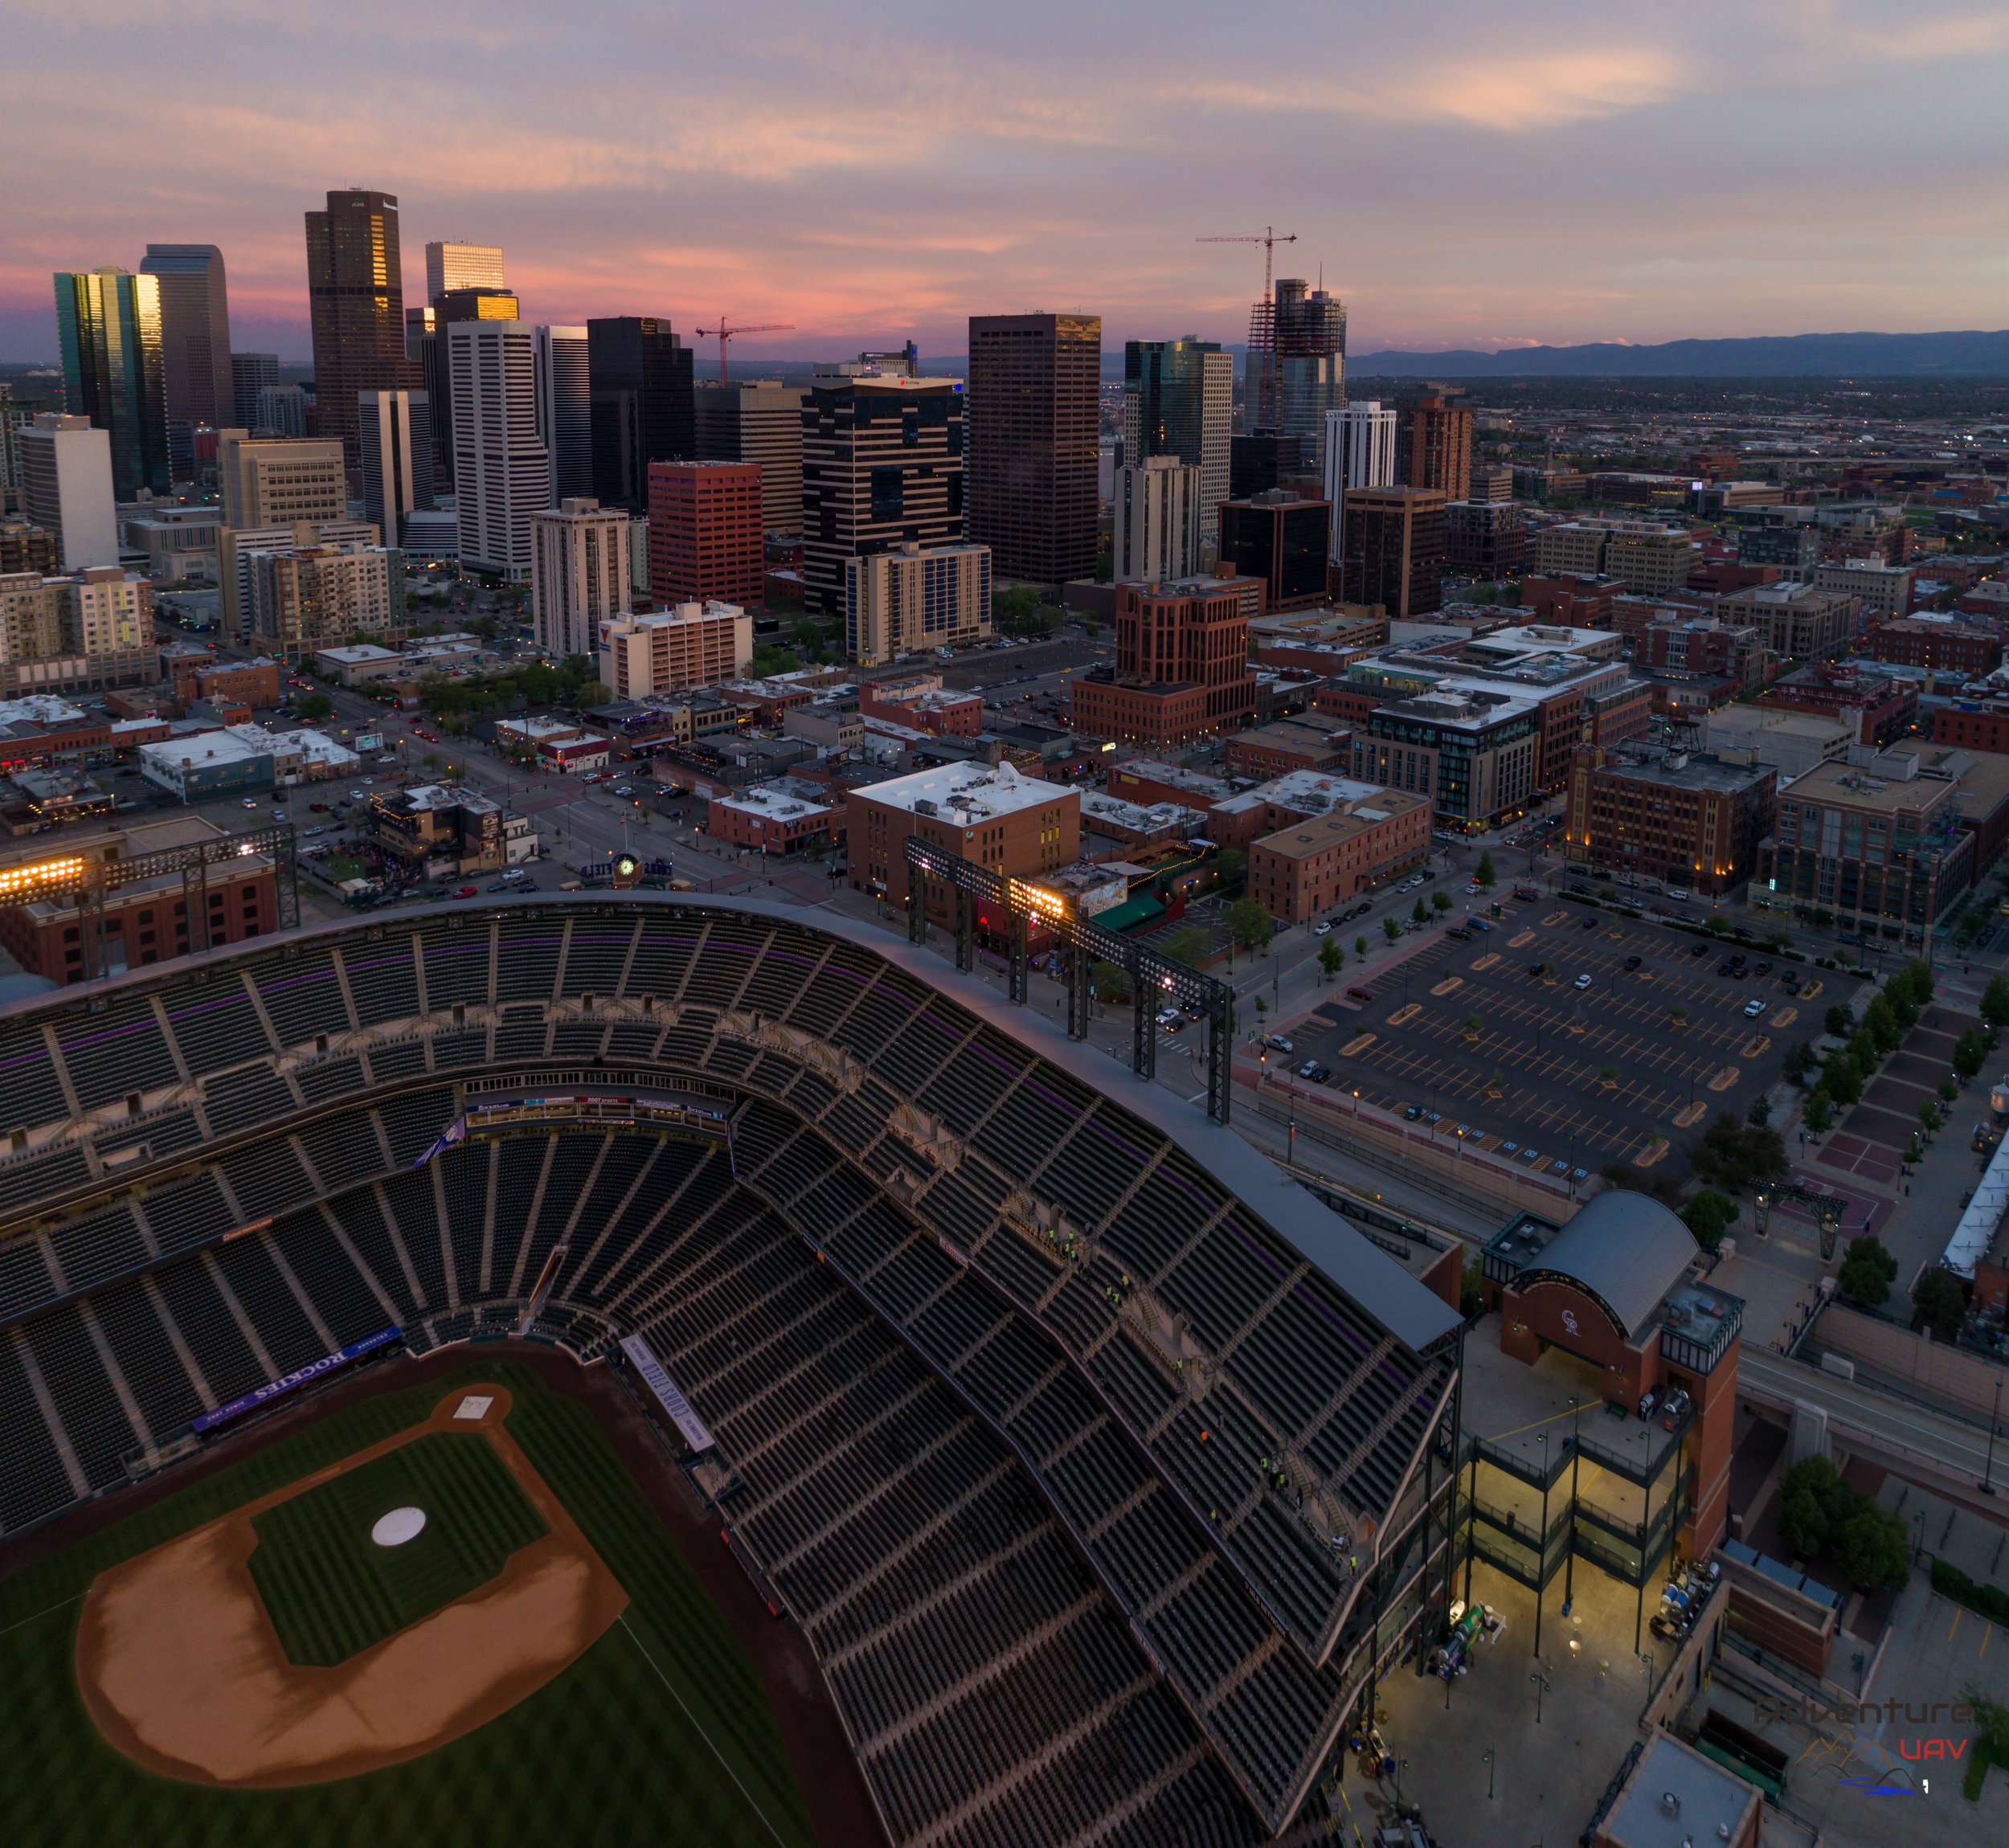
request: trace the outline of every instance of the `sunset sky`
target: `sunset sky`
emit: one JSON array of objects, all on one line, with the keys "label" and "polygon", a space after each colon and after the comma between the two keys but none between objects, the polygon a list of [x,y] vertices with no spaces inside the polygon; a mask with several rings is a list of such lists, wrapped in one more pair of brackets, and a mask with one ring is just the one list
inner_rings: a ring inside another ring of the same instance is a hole
[{"label": "sunset sky", "polygon": [[0,111],[0,360],[54,358],[51,271],[138,264],[148,240],[215,242],[227,263],[235,347],[308,358],[302,216],[332,184],[382,187],[401,199],[407,301],[423,299],[423,243],[440,236],[501,243],[526,319],[564,321],[626,311],[667,313],[681,331],[716,317],[797,325],[734,349],[813,358],[914,338],[927,354],[962,353],[968,313],[1039,308],[1100,312],[1107,342],[1188,334],[1239,341],[1261,277],[1261,248],[1195,243],[1203,233],[1296,231],[1279,272],[1318,276],[1348,301],[1350,351],[1868,329],[1916,331],[2009,325],[2009,6],[2002,0],[1774,0],[1772,5],[1417,0],[1407,6],[1272,0],[1264,6],[1021,0],[1004,6],[574,0],[574,4],[182,0],[169,10],[92,0],[15,0],[7,9],[8,104]]}]

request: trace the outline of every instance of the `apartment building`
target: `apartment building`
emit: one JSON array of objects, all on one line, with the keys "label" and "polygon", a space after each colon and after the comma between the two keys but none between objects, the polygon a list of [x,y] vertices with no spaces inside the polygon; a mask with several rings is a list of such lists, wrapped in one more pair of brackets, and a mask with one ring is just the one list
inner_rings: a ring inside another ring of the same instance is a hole
[{"label": "apartment building", "polygon": [[1249,662],[1247,611],[1242,589],[1234,579],[1198,579],[1154,585],[1123,584],[1117,586],[1115,663],[1075,679],[1070,711],[1074,728],[1093,736],[1167,748],[1246,724],[1254,711],[1256,678]]},{"label": "apartment building", "polygon": [[1821,563],[1815,569],[1812,583],[1817,590],[1859,600],[1866,622],[1872,625],[1907,616],[1910,611],[1917,571],[1916,566],[1889,563],[1880,558],[1851,556],[1841,561]]},{"label": "apartment building", "polygon": [[260,647],[289,663],[298,663],[320,649],[342,644],[357,633],[370,636],[379,644],[403,640],[407,628],[403,555],[394,548],[350,543],[323,545],[249,554],[249,632]]},{"label": "apartment building", "polygon": [[1630,590],[1651,595],[1684,587],[1696,554],[1686,531],[1645,521],[1599,520],[1563,522],[1545,529],[1535,537],[1535,571],[1542,576],[1610,576]]},{"label": "apartment building", "polygon": [[1303,924],[1397,873],[1421,865],[1430,852],[1432,804],[1426,796],[1349,783],[1324,812],[1312,814],[1253,843],[1248,851],[1247,890],[1275,917],[1288,924]]},{"label": "apartment building", "polygon": [[1926,668],[1930,671],[1979,677],[1992,673],[2003,663],[2003,640],[1991,629],[1941,619],[1888,621],[1871,631],[1871,654],[1877,661]]},{"label": "apartment building", "polygon": [[686,688],[713,685],[737,678],[746,672],[753,656],[752,617],[740,606],[714,601],[707,603],[686,603],[669,610],[616,616],[605,623],[599,635],[600,677],[617,700],[648,700]]},{"label": "apartment building", "polygon": [[602,509],[595,498],[583,497],[567,499],[555,508],[541,509],[532,515],[531,615],[538,646],[559,658],[591,654],[600,648],[604,628],[628,611],[628,516],[623,509]]},{"label": "apartment building", "polygon": [[1423,795],[1430,800],[1440,827],[1477,832],[1522,812],[1539,789],[1539,702],[1533,698],[1446,685],[1377,706],[1353,735],[1351,772],[1355,779]]},{"label": "apartment building", "polygon": [[945,545],[928,548],[910,542],[844,561],[844,643],[847,660],[859,666],[879,667],[906,653],[940,648],[962,648],[991,639],[992,622],[992,560],[988,547],[979,544]]},{"label": "apartment building", "polygon": [[235,529],[266,528],[303,521],[326,522],[347,519],[348,497],[342,440],[252,437],[246,431],[235,429],[218,431],[217,466],[224,525]]},{"label": "apartment building", "polygon": [[1853,593],[1782,581],[1752,588],[1720,599],[1715,609],[1719,619],[1730,625],[1754,628],[1761,644],[1781,660],[1808,661],[1831,660],[1847,652],[1859,631],[1862,607],[1860,597]]},{"label": "apartment building", "polygon": [[648,468],[650,592],[665,604],[719,600],[757,610],[764,603],[763,502],[761,470],[752,462],[652,460]]}]

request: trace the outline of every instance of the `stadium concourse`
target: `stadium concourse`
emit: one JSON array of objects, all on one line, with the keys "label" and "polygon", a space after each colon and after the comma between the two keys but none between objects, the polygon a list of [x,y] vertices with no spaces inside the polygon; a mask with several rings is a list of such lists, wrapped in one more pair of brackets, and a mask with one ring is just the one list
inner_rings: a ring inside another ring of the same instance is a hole
[{"label": "stadium concourse", "polygon": [[1324,1784],[1369,1684],[1451,1594],[1446,1536],[1461,1355],[1455,1310],[1231,1134],[923,953],[854,925],[760,904],[642,894],[522,898],[325,927],[118,977],[1,1013],[0,1537],[165,1470],[271,1402],[270,1386],[345,1356],[517,1336],[619,1371],[753,1573],[809,1642],[890,1839],[897,1843],[1240,1842],[1324,1833]]}]

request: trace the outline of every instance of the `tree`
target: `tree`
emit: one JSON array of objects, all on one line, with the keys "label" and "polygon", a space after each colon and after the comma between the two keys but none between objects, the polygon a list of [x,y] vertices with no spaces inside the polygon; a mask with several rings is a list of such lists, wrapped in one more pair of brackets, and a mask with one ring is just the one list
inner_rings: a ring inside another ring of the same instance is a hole
[{"label": "tree", "polygon": [[1463,1020],[1463,1028],[1467,1037],[1477,1039],[1483,1030],[1483,1022],[1480,1016],[1475,1012],[1468,1012]]},{"label": "tree", "polygon": [[1420,893],[1415,900],[1411,914],[1412,920],[1418,925],[1427,923],[1429,920],[1429,913],[1423,897]]},{"label": "tree", "polygon": [[1447,892],[1439,889],[1431,894],[1430,902],[1433,907],[1440,913],[1448,912],[1452,909],[1454,902]]},{"label": "tree", "polygon": [[1937,1102],[1929,1100],[1918,1106],[1917,1114],[1923,1129],[1928,1135],[1933,1134],[1940,1128],[1942,1120],[1941,1110]]},{"label": "tree", "polygon": [[1735,1192],[1754,1181],[1782,1176],[1788,1167],[1783,1143],[1778,1132],[1766,1126],[1747,1124],[1728,1111],[1719,1113],[1712,1121],[1701,1138],[1690,1147],[1688,1159],[1691,1171],[1701,1180],[1717,1188]]},{"label": "tree", "polygon": [[1978,1030],[1970,1028],[1963,1032],[1957,1043],[1951,1058],[1954,1069],[1962,1080],[1972,1080],[1986,1064],[1988,1049],[1986,1041]]},{"label": "tree", "polygon": [[1392,945],[1398,939],[1401,934],[1401,926],[1391,915],[1383,918],[1381,927],[1386,940]]},{"label": "tree", "polygon": [[1245,896],[1233,901],[1226,907],[1223,916],[1234,943],[1241,948],[1266,949],[1274,933],[1273,922],[1266,909],[1257,899]]},{"label": "tree", "polygon": [[1966,1300],[1958,1275],[1937,1264],[1923,1273],[1911,1292],[1914,1317],[1929,1327],[1935,1338],[1946,1342],[1954,1341],[1965,1319]]},{"label": "tree", "polygon": [[2009,979],[1998,975],[1989,982],[1982,996],[1979,1005],[1980,1016],[1990,1027],[1999,1028],[2009,1024]]},{"label": "tree", "polygon": [[1697,1192],[1682,1210],[1680,1216],[1699,1245],[1712,1251],[1739,1216],[1740,1209],[1727,1196],[1714,1189],[1706,1188]]},{"label": "tree", "polygon": [[1160,946],[1163,953],[1169,959],[1196,969],[1201,967],[1208,959],[1212,948],[1211,938],[1206,931],[1195,927],[1177,931]]},{"label": "tree", "polygon": [[1865,1032],[1860,1032],[1850,1041],[1846,1051],[1859,1076],[1865,1083],[1873,1076],[1880,1061],[1880,1056],[1872,1036]]},{"label": "tree", "polygon": [[1356,956],[1365,959],[1368,952],[1369,946],[1366,937],[1363,934],[1356,936],[1354,946]]},{"label": "tree", "polygon": [[333,699],[327,693],[317,692],[307,694],[297,701],[295,709],[300,717],[310,722],[319,721],[329,716],[334,709]]},{"label": "tree", "polygon": [[1671,1022],[1677,1031],[1688,1017],[1688,1009],[1680,1003],[1671,1004],[1667,1011]]},{"label": "tree", "polygon": [[1937,1089],[1937,1095],[1943,1103],[1950,1105],[1955,1102],[1958,1094],[1958,1086],[1950,1079],[1941,1081]]},{"label": "tree", "polygon": [[1749,1106],[1746,1112],[1746,1122],[1754,1127],[1763,1128],[1769,1126],[1771,1106],[1769,1096],[1761,1093]]},{"label": "tree", "polygon": [[1837,1003],[1829,1006],[1823,1016],[1823,1030],[1828,1036],[1846,1039],[1853,1030],[1854,1022],[1852,1013],[1846,1004]]},{"label": "tree", "polygon": [[1860,1497],[1858,1507],[1831,1537],[1831,1549],[1835,1564],[1857,1590],[1871,1591],[1902,1585],[1908,1574],[1909,1535],[1903,1519]]},{"label": "tree", "polygon": [[1860,1102],[1862,1094],[1862,1083],[1853,1063],[1843,1052],[1831,1055],[1823,1067],[1822,1085],[1835,1103],[1847,1107]]},{"label": "tree", "polygon": [[1886,1057],[1896,1052],[1902,1042],[1904,1034],[1899,1028],[1888,996],[1879,994],[1871,1003],[1864,1016],[1864,1029],[1873,1040],[1880,1053]]},{"label": "tree", "polygon": [[1600,1069],[1598,1075],[1601,1082],[1608,1087],[1616,1084],[1620,1076],[1619,1069],[1614,1065],[1608,1065]]},{"label": "tree", "polygon": [[1818,1063],[1810,1043],[1795,1041],[1787,1048],[1782,1059],[1782,1073],[1787,1081],[1797,1085],[1804,1085],[1808,1074]]},{"label": "tree", "polygon": [[1863,1235],[1850,1240],[1837,1275],[1838,1290],[1865,1307],[1874,1308],[1887,1300],[1898,1270],[1896,1260],[1877,1237]]},{"label": "tree", "polygon": [[1727,933],[1729,927],[1717,914],[1712,912],[1703,920],[1701,928],[1713,937],[1720,937]]},{"label": "tree", "polygon": [[1902,983],[1907,996],[1915,1007],[1921,1009],[1933,1002],[1934,984],[1929,963],[1921,959],[1915,958],[1909,960],[1892,983],[1893,987]]},{"label": "tree", "polygon": [[1828,1458],[1815,1454],[1789,1469],[1782,1482],[1779,1508],[1776,1520],[1782,1537],[1796,1556],[1810,1560],[1818,1560],[1827,1552],[1835,1530],[1851,1511],[1847,1499],[1852,1494]]},{"label": "tree", "polygon": [[1476,881],[1483,889],[1491,889],[1497,882],[1494,865],[1489,850],[1482,850],[1475,876]]},{"label": "tree", "polygon": [[1461,1279],[1460,1314],[1468,1321],[1475,1319],[1483,1310],[1483,1265],[1478,1259],[1471,1259],[1463,1268]]},{"label": "tree", "polygon": [[1789,934],[1783,930],[1774,930],[1769,934],[1765,939],[1766,946],[1777,954],[1782,954],[1793,949],[1793,940]]},{"label": "tree", "polygon": [[1214,876],[1220,885],[1238,889],[1245,877],[1247,862],[1246,853],[1238,849],[1224,848],[1215,855],[1213,864]]}]

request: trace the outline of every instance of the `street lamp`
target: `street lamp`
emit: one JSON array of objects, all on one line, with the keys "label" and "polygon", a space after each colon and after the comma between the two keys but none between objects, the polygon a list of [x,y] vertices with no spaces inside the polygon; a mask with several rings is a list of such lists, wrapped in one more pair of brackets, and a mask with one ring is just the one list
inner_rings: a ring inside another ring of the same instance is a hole
[{"label": "street lamp", "polygon": [[1551,1685],[1545,1675],[1538,1669],[1529,1675],[1529,1678],[1537,1687],[1537,1707],[1536,1723],[1538,1726],[1541,1723],[1541,1709],[1543,1695]]},{"label": "street lamp", "polygon": [[1992,1455],[1999,1413],[1999,1405],[2003,1382],[1999,1376],[1995,1384],[1987,1453],[1983,1482],[1981,1486],[1983,1493],[1992,1496],[1995,1493],[1992,1486]]},{"label": "street lamp", "polygon": [[1495,1796],[1494,1780],[1496,1756],[1496,1747],[1490,1745],[1483,1756],[1488,1769],[1488,1797],[1491,1801]]}]

